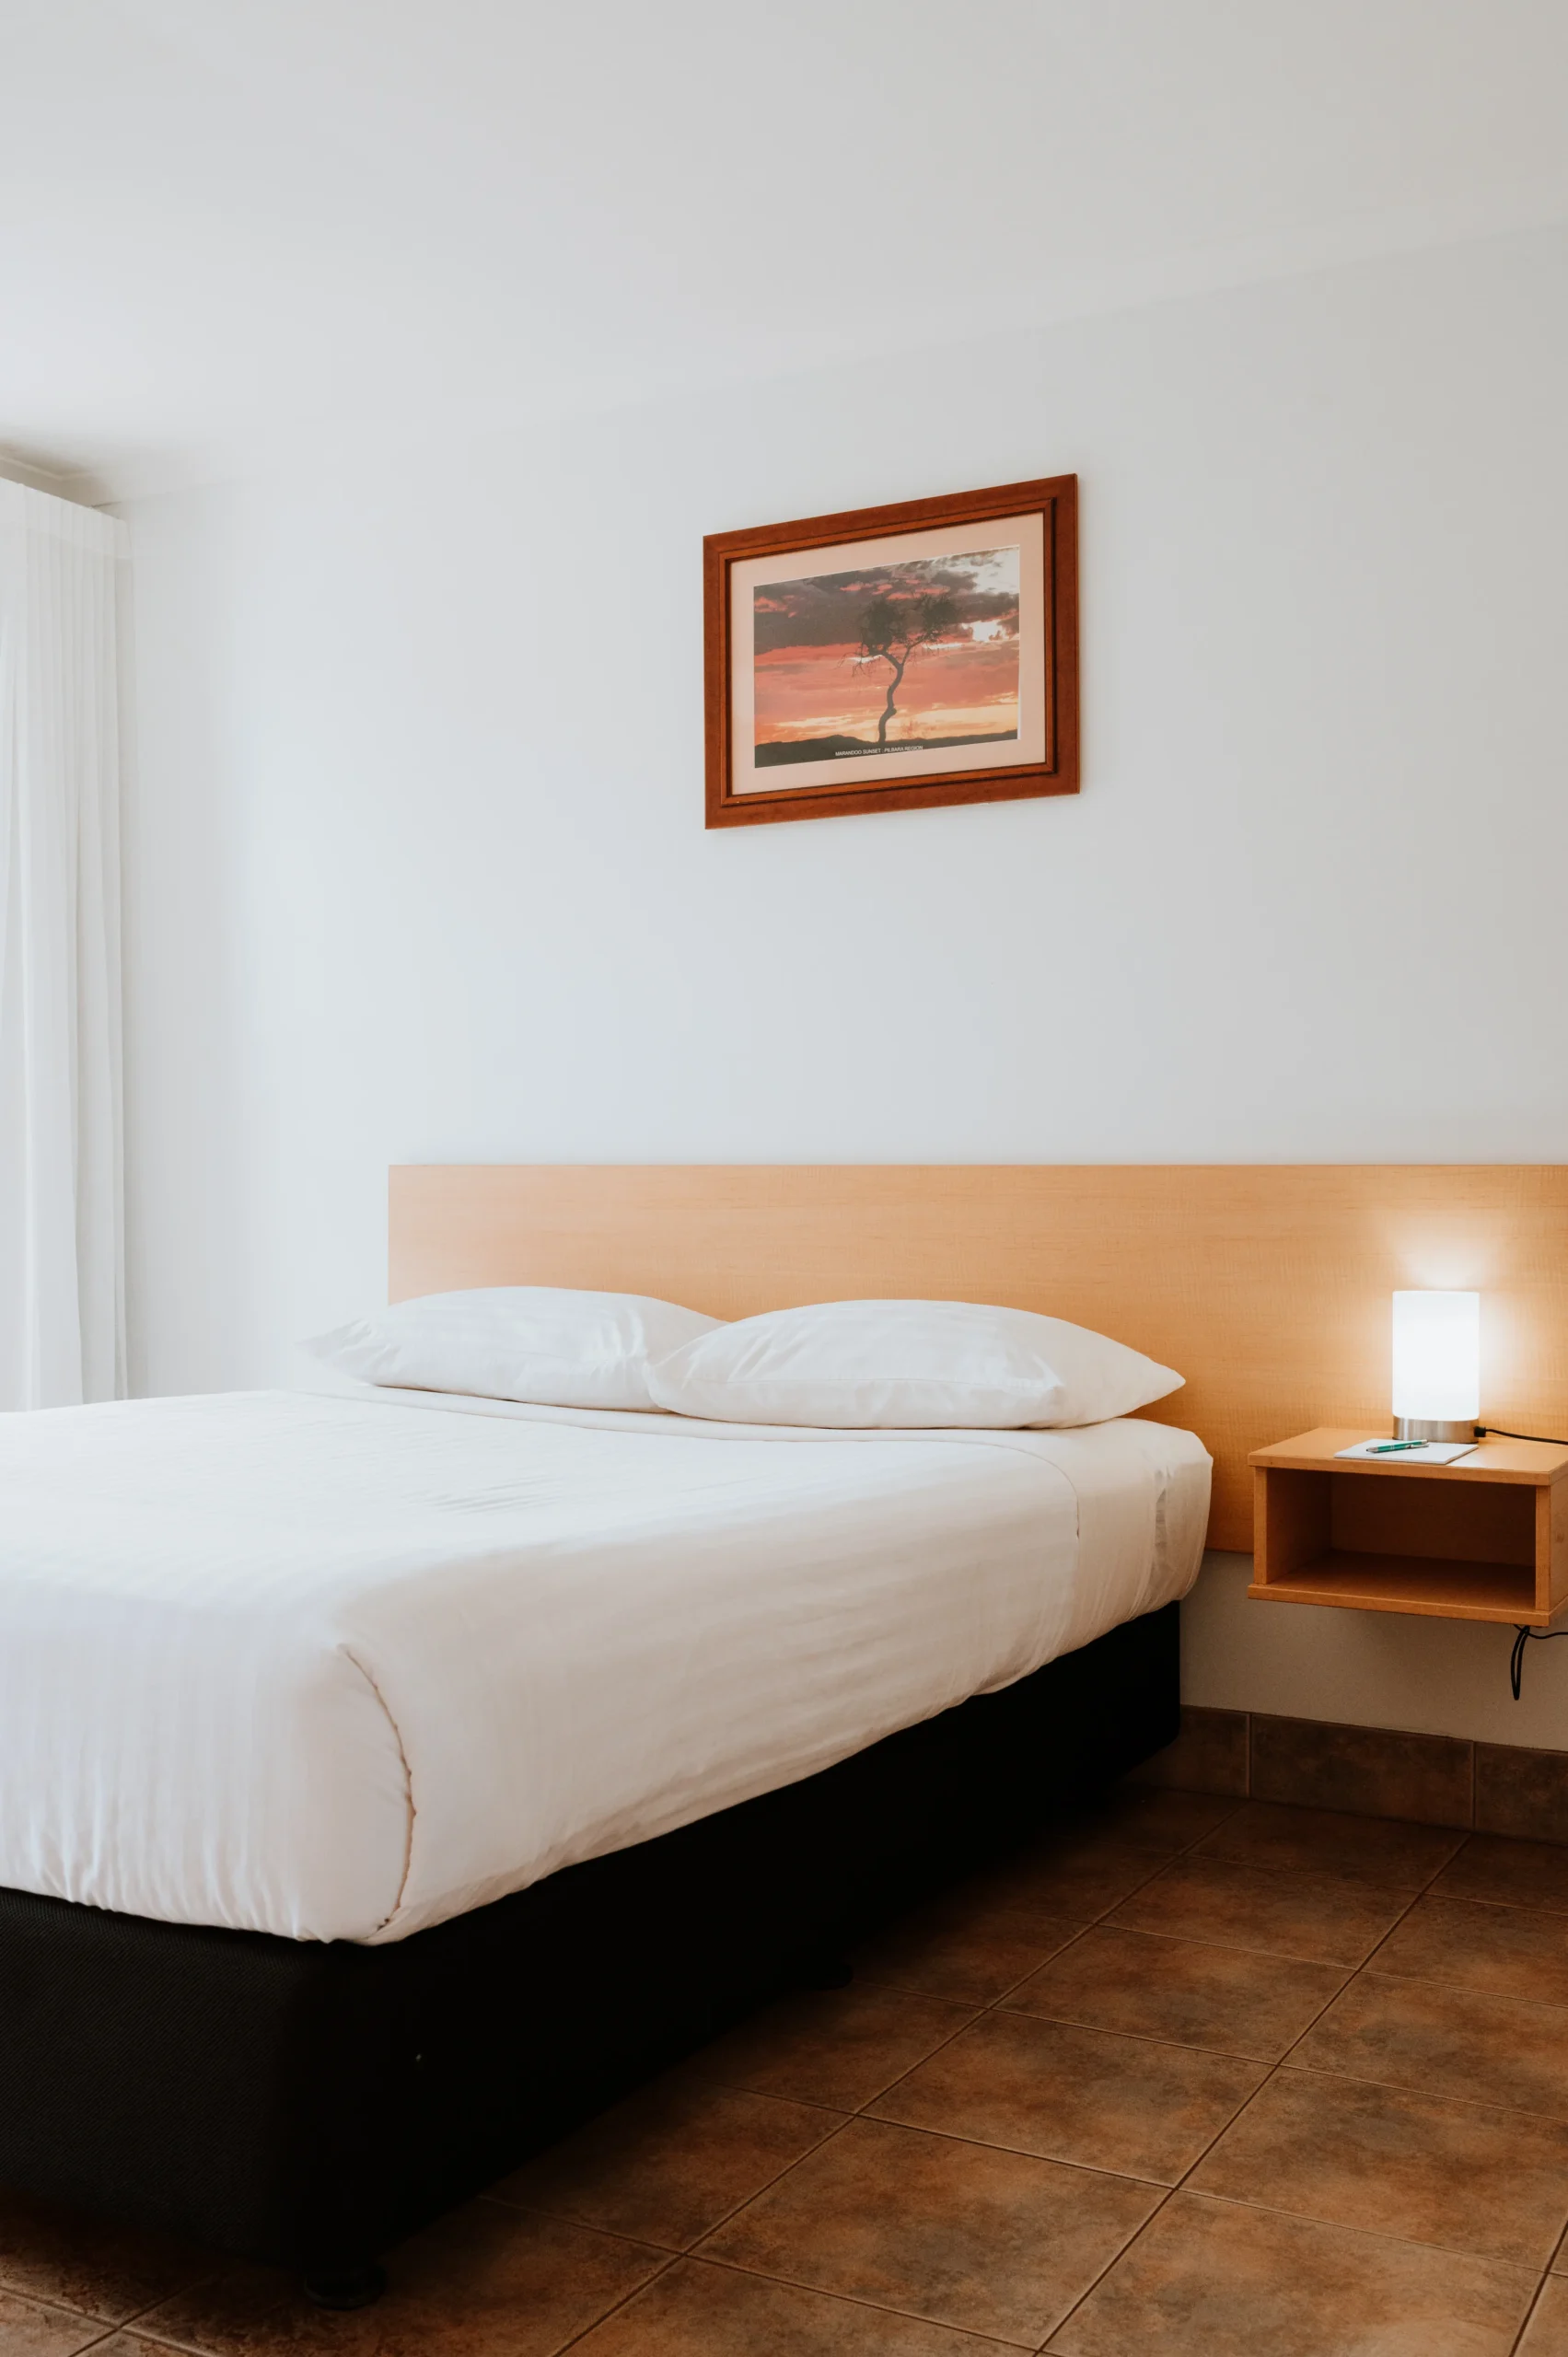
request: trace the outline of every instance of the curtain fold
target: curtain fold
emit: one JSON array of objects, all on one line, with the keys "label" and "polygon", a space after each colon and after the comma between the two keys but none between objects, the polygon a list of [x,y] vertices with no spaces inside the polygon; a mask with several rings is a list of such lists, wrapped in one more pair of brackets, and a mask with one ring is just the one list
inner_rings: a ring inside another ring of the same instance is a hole
[{"label": "curtain fold", "polygon": [[124,1392],[117,617],[126,528],[112,518],[20,485],[0,481],[0,1410],[57,1405],[119,1397]]}]

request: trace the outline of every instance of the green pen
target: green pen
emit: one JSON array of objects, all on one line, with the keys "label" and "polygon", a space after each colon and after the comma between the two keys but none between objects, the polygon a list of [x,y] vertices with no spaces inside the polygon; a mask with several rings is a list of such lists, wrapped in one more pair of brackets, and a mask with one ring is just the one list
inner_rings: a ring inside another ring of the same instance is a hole
[{"label": "green pen", "polygon": [[1392,1440],[1387,1443],[1376,1444],[1368,1448],[1367,1454],[1395,1453],[1424,1447],[1428,1444],[1418,1440]]}]

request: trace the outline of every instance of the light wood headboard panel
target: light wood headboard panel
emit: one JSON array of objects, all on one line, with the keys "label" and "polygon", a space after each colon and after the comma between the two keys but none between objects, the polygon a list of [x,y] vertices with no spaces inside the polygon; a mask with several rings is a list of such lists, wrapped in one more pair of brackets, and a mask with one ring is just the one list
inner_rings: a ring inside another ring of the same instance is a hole
[{"label": "light wood headboard panel", "polygon": [[1250,1547],[1249,1450],[1322,1422],[1388,1426],[1390,1292],[1399,1285],[1474,1286],[1483,1292],[1483,1411],[1488,1421],[1545,1434],[1568,1434],[1568,1168],[1558,1167],[426,1166],[393,1168],[390,1193],[390,1296],[526,1282],[645,1293],[728,1318],[821,1299],[890,1296],[971,1299],[1040,1310],[1100,1329],[1184,1372],[1187,1387],[1149,1412],[1198,1431],[1216,1459],[1211,1544]]}]

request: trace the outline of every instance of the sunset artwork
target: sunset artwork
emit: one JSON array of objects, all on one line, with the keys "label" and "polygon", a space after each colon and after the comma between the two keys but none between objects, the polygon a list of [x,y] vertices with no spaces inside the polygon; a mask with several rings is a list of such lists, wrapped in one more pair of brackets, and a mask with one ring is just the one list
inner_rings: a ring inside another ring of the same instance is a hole
[{"label": "sunset artwork", "polygon": [[703,547],[706,824],[714,828],[1077,792],[1077,481],[1064,476],[707,535]]},{"label": "sunset artwork", "polygon": [[752,590],[755,769],[1016,742],[1019,727],[1020,549],[1016,545],[981,548],[760,583]]}]

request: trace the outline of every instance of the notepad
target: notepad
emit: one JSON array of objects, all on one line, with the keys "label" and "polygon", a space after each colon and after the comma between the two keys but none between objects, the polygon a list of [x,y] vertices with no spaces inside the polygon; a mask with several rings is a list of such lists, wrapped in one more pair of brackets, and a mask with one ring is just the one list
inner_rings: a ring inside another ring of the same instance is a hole
[{"label": "notepad", "polygon": [[1394,1466],[1415,1465],[1448,1465],[1474,1452],[1475,1444],[1423,1443],[1417,1446],[1390,1450],[1386,1442],[1375,1438],[1356,1444],[1334,1453],[1340,1458],[1368,1459]]}]

